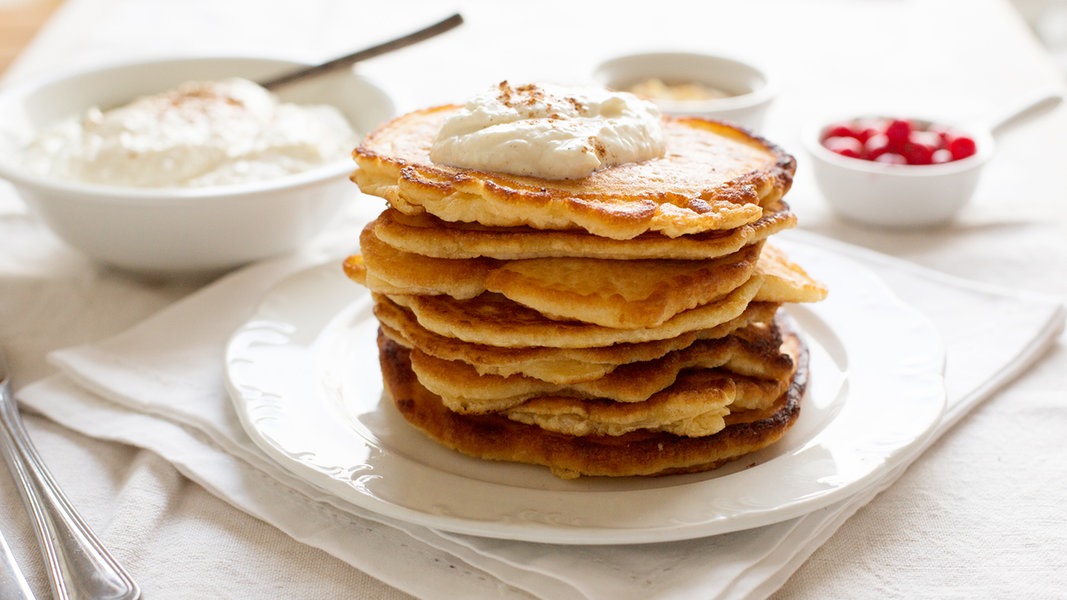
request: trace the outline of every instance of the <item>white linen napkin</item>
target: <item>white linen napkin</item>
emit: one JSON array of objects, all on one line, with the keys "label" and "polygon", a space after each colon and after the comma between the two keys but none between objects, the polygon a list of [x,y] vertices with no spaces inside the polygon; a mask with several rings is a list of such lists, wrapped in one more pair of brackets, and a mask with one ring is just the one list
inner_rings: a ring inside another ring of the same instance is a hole
[{"label": "white linen napkin", "polygon": [[[50,357],[62,373],[23,388],[18,395],[24,404],[81,433],[150,449],[172,462],[184,474],[231,504],[280,528],[295,539],[320,548],[393,586],[420,597],[516,597],[525,591],[544,598],[734,598],[766,595],[778,588],[845,520],[898,477],[906,465],[879,479],[854,496],[799,518],[755,529],[694,540],[633,546],[564,546],[486,539],[445,533],[393,521],[339,501],[290,475],[260,452],[242,430],[223,385],[223,350],[230,333],[249,316],[260,298],[273,284],[313,262],[307,257],[266,262],[229,275],[119,335],[97,343],[58,351]],[[1034,363],[1063,327],[1065,308],[1053,299],[1014,293],[953,278],[868,251],[791,231],[790,238],[848,255],[876,271],[899,296],[928,316],[944,337],[948,355],[946,378],[949,407],[929,444],[984,398]],[[455,568],[458,560],[473,568]]]}]

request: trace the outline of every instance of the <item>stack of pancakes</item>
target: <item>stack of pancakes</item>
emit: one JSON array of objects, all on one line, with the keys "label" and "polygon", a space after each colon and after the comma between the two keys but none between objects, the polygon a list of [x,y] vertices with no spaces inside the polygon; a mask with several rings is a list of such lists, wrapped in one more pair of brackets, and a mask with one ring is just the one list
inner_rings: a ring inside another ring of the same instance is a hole
[{"label": "stack of pancakes", "polygon": [[352,178],[364,192],[385,198],[390,206],[360,235],[361,253],[345,260],[346,275],[371,289],[380,326],[378,345],[386,389],[404,418],[442,445],[479,458],[546,465],[559,477],[649,475],[707,470],[776,442],[796,420],[806,379],[807,350],[779,308],[783,303],[819,301],[827,291],[767,240],[772,234],[795,226],[797,219],[783,200],[794,175],[795,159],[765,140],[727,124],[692,118],[666,118],[667,154],[660,158],[606,168],[580,180],[550,180],[456,168],[433,163],[428,155],[438,129],[459,106],[442,106],[402,115],[370,134],[353,154],[358,167]]}]

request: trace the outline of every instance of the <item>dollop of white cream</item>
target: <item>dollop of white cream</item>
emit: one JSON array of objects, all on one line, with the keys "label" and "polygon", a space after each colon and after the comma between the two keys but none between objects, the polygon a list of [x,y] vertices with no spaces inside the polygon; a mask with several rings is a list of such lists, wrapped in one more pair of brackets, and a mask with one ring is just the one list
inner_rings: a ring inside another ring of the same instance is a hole
[{"label": "dollop of white cream", "polygon": [[220,80],[187,82],[170,91],[137,99],[126,105],[106,111],[96,107],[46,130],[25,148],[24,161],[28,168],[42,175],[83,182],[132,187],[199,187],[260,181],[306,171],[347,156],[358,138],[341,112],[332,106],[287,104],[256,83],[241,78]]},{"label": "dollop of white cream", "polygon": [[430,160],[445,165],[548,179],[576,179],[586,177],[598,170],[621,164],[642,161],[663,156],[666,146],[661,113],[655,105],[632,94],[591,87],[572,88],[547,84],[532,84],[513,87],[506,81],[468,101],[459,111],[448,119],[439,132],[430,151]]}]

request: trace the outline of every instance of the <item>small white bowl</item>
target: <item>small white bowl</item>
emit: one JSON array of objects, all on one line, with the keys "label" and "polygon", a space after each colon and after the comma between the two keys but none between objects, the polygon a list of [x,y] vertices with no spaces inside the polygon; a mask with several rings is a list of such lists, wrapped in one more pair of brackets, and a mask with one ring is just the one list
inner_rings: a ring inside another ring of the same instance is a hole
[{"label": "small white bowl", "polygon": [[[953,127],[976,141],[976,153],[964,159],[932,165],[893,165],[842,156],[826,148],[820,141],[829,124],[851,121],[871,116],[863,115],[823,121],[806,129],[803,135],[803,142],[811,161],[815,182],[831,209],[847,220],[880,228],[919,228],[936,226],[950,222],[970,200],[977,186],[982,169],[994,153],[994,139],[990,132],[973,127]],[[943,121],[913,118],[911,120],[924,125]]]},{"label": "small white bowl", "polygon": [[762,127],[765,114],[777,93],[776,84],[767,70],[753,63],[726,56],[683,52],[652,52],[621,56],[605,61],[594,69],[593,78],[600,84],[615,90],[627,91],[637,84],[656,78],[669,85],[695,83],[726,92],[729,96],[704,100],[684,100],[652,99],[665,114],[678,116],[689,115],[727,121],[758,132]]},{"label": "small white bowl", "polygon": [[[173,275],[218,272],[255,260],[293,251],[322,230],[360,191],[347,178],[355,166],[348,153],[327,165],[309,171],[260,182],[185,189],[136,188],[63,181],[29,172],[20,162],[21,149],[43,129],[94,106],[105,108],[125,104],[136,97],[172,89],[184,81],[220,79],[237,76],[254,80],[286,72],[303,64],[285,59],[241,57],[204,57],[165,59],[119,64],[46,78],[0,90],[0,177],[10,181],[33,212],[39,215],[61,239],[95,259],[134,272]],[[381,88],[347,70],[310,79],[278,90],[280,99],[301,104],[328,104],[339,108],[360,137],[396,114],[393,102]]]}]

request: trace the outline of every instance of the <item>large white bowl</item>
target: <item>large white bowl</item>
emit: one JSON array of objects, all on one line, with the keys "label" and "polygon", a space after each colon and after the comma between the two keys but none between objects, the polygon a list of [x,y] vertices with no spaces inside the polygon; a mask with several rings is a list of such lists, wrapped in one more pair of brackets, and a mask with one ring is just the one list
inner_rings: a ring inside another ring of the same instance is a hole
[{"label": "large white bowl", "polygon": [[[261,258],[293,251],[321,231],[360,190],[347,179],[354,166],[350,155],[338,156],[336,161],[313,170],[263,182],[185,189],[144,189],[63,181],[31,173],[20,164],[20,150],[42,129],[94,106],[108,108],[126,103],[137,96],[169,90],[188,80],[212,80],[238,76],[254,80],[289,71],[302,63],[282,59],[242,57],[164,59],[113,65],[46,78],[0,90],[0,176],[10,181],[31,209],[39,215],[61,239],[94,259],[128,270],[145,273],[182,274],[225,270]],[[360,136],[395,115],[394,103],[380,87],[346,69],[279,89],[281,99],[301,104],[330,104],[340,109]]]},{"label": "large white bowl", "polygon": [[777,84],[767,69],[747,60],[722,55],[680,52],[648,52],[615,57],[601,63],[594,69],[593,78],[601,84],[616,90],[627,90],[637,84],[655,78],[668,84],[689,83],[701,84],[730,93],[728,97],[703,100],[677,100],[657,99],[653,100],[665,114],[680,116],[691,115],[732,122],[757,132],[761,129],[766,112],[777,93]]},{"label": "large white bowl", "polygon": [[[938,226],[951,221],[970,200],[978,184],[982,170],[994,153],[994,139],[990,132],[974,127],[957,127],[976,141],[977,153],[962,160],[932,165],[893,165],[842,156],[824,147],[820,141],[828,124],[855,120],[858,116],[821,121],[807,128],[803,135],[805,147],[810,157],[815,181],[827,203],[834,212],[852,222],[882,228],[920,228]],[[912,119],[927,123],[944,121],[927,119]]]}]

